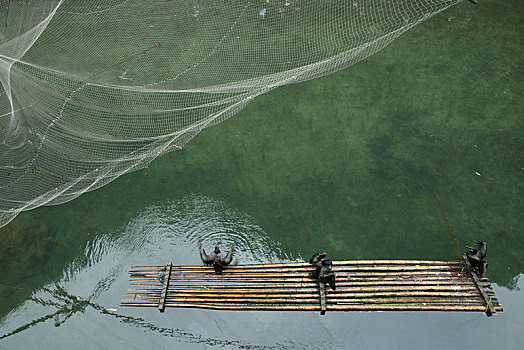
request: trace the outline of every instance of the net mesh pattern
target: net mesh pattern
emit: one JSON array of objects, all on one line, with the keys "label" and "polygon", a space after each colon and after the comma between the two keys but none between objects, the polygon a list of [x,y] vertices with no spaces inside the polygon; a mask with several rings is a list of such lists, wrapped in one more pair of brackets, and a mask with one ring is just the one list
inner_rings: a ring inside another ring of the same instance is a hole
[{"label": "net mesh pattern", "polygon": [[106,184],[123,174],[145,167],[159,155],[182,147],[205,128],[229,118],[257,96],[282,85],[309,80],[347,67],[371,55],[414,26],[460,1],[455,0],[158,0],[14,1],[0,0],[0,227],[6,224],[20,212],[44,205],[60,204]]}]

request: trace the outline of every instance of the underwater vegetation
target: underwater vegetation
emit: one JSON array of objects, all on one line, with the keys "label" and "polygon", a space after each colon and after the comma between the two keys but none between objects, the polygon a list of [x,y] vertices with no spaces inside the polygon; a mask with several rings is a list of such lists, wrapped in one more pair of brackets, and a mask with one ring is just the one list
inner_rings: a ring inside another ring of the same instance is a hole
[{"label": "underwater vegetation", "polygon": [[27,269],[31,266],[43,261],[49,255],[52,248],[58,243],[50,233],[47,226],[34,220],[31,215],[25,215],[13,224],[0,229],[0,268],[5,271],[21,271]]},{"label": "underwater vegetation", "polygon": [[[2,273],[0,292],[0,298],[5,301],[6,297],[11,297],[15,294],[26,295],[31,291],[30,289],[39,277],[42,278],[42,264],[51,256],[53,249],[58,243],[47,226],[35,220],[31,214],[22,214],[20,218],[11,224],[0,229],[0,270]],[[8,303],[2,302],[0,309],[0,316],[4,315]],[[26,284],[28,280],[32,282],[29,286]]]}]

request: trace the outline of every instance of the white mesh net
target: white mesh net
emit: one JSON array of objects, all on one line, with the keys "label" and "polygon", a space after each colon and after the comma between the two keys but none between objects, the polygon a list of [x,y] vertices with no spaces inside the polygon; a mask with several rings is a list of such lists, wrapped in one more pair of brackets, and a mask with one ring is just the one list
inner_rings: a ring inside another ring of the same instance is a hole
[{"label": "white mesh net", "polygon": [[408,29],[461,0],[182,0],[16,1],[0,0],[0,104],[0,228],[22,211],[45,205],[60,204],[108,183],[121,175],[144,167],[161,154],[181,147],[206,127],[222,121],[236,113],[255,97],[281,85],[308,80],[348,67],[381,49]]}]

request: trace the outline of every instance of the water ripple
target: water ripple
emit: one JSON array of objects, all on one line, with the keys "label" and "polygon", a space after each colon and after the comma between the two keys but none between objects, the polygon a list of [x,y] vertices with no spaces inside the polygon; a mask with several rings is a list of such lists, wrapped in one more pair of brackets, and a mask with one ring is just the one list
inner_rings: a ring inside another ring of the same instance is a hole
[{"label": "water ripple", "polygon": [[[273,262],[285,261],[278,257],[284,256],[277,242],[270,240],[262,228],[253,223],[253,219],[242,213],[229,209],[225,204],[206,197],[193,195],[183,199],[146,208],[117,232],[110,234],[100,234],[87,243],[82,255],[65,268],[60,279],[35,292],[31,298],[9,314],[0,326],[0,335],[8,348],[29,348],[38,342],[43,348],[51,347],[53,336],[60,337],[63,348],[83,346],[89,348],[104,346],[118,348],[125,344],[133,344],[137,347],[148,347],[152,341],[166,346],[172,342],[183,343],[185,348],[220,347],[244,349],[285,349],[304,348],[306,344],[296,341],[305,337],[260,337],[258,330],[261,324],[265,328],[287,322],[281,313],[258,312],[254,313],[215,312],[207,310],[176,309],[160,315],[157,310],[120,308],[118,304],[128,284],[127,270],[133,265],[165,264],[168,260],[180,265],[201,264],[198,249],[199,241],[211,249],[219,240],[227,250],[233,243],[236,247],[234,263]],[[318,316],[309,313],[291,317],[305,325]],[[322,343],[310,336],[308,347],[313,349],[322,347]],[[109,327],[112,331],[110,336],[102,336]],[[136,332],[137,328],[146,329],[148,333]],[[89,323],[89,329],[76,332]]]}]

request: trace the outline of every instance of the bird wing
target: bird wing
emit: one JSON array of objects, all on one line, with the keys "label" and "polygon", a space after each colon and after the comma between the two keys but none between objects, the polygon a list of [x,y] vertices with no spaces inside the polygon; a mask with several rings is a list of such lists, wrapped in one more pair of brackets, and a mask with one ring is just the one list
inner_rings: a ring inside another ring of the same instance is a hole
[{"label": "bird wing", "polygon": [[313,272],[310,272],[310,274],[308,276],[313,279],[318,279],[320,274],[321,268],[320,266],[317,266]]},{"label": "bird wing", "polygon": [[329,285],[332,289],[334,292],[336,289],[335,279],[335,275],[334,273],[329,276],[328,285],[329,283]]},{"label": "bird wing", "polygon": [[466,255],[469,257],[467,258],[474,260],[478,263],[480,263],[481,259],[477,254],[473,254],[469,255],[470,254]]},{"label": "bird wing", "polygon": [[487,246],[486,242],[477,242],[478,252],[478,254],[482,259],[485,258],[487,251]]},{"label": "bird wing", "polygon": [[204,263],[209,265],[212,264],[214,259],[206,254],[202,245],[202,244],[199,245],[200,251],[200,256],[202,260]]},{"label": "bird wing", "polygon": [[225,258],[224,259],[220,259],[222,260],[221,262],[225,265],[229,265],[231,262],[233,257],[233,253],[235,246],[232,246],[228,252]]}]

